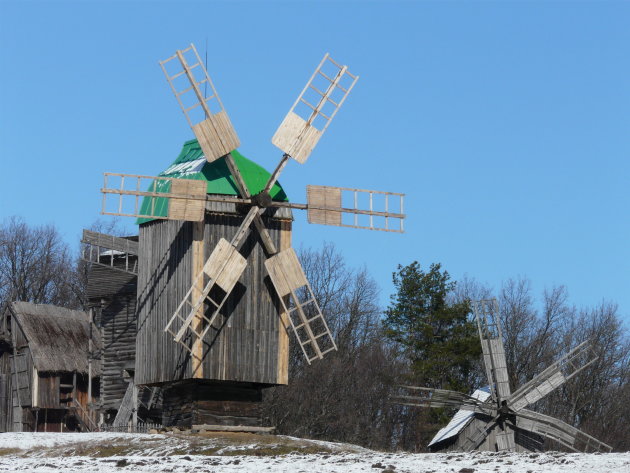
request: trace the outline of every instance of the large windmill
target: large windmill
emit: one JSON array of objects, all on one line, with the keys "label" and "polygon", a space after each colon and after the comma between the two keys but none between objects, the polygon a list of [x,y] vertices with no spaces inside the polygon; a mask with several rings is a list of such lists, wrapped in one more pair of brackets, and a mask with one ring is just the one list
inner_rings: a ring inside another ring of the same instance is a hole
[{"label": "large windmill", "polygon": [[530,405],[540,400],[594,362],[597,358],[593,356],[588,342],[583,342],[514,392],[510,390],[507,366],[499,318],[499,307],[496,299],[471,301],[477,323],[483,352],[483,363],[489,383],[489,392],[477,391],[471,396],[453,391],[421,387],[403,386],[409,394],[396,396],[396,402],[406,405],[421,407],[443,407],[456,408],[460,410],[446,428],[441,430],[432,443],[442,448],[465,451],[475,450],[518,451],[536,450],[541,448],[540,436],[553,440],[574,451],[610,451],[611,447],[561,420],[526,409]]},{"label": "large windmill", "polygon": [[[290,158],[304,164],[358,79],[326,53],[271,140],[284,153],[273,173],[268,173],[238,153],[239,140],[213,84],[193,45],[159,63],[197,140],[186,143],[177,161],[158,176],[105,173],[102,214],[138,217],[140,225],[138,287],[138,325],[135,384],[173,387],[164,393],[166,406],[201,401],[204,396],[215,399],[217,391],[230,391],[218,400],[259,400],[261,387],[288,383],[288,330],[292,331],[309,364],[337,347],[290,241],[292,209],[306,210],[310,223],[395,232],[403,232],[403,194],[336,187],[307,186],[307,204],[289,203],[277,180]],[[164,423],[181,423],[182,412],[176,412]],[[199,386],[170,393],[191,380]],[[204,395],[202,386],[213,386]]]}]

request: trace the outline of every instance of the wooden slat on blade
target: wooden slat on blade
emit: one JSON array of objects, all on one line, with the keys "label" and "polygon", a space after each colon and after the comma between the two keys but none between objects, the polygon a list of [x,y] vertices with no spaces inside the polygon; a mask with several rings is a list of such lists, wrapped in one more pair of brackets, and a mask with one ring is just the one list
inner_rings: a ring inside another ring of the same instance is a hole
[{"label": "wooden slat on blade", "polygon": [[[169,198],[168,219],[173,220],[196,221],[203,221],[205,213],[205,200],[190,199],[182,198]],[[199,180],[173,179],[171,182],[171,194],[180,194],[196,196],[204,196],[207,188],[207,182]]]},{"label": "wooden slat on blade", "polygon": [[321,132],[315,128],[295,113],[291,111],[287,115],[272,138],[272,143],[301,164],[305,163],[309,156],[321,137]]},{"label": "wooden slat on blade", "polygon": [[229,153],[240,145],[240,142],[226,112],[223,110],[192,126],[192,129],[203,151],[207,161],[211,162]]},{"label": "wooden slat on blade", "polygon": [[229,294],[240,277],[247,265],[246,259],[226,240],[221,238],[210,256],[204,266],[204,272],[219,286]]},{"label": "wooden slat on blade", "polygon": [[[320,63],[277,130],[272,139],[272,143],[294,159],[301,163],[305,162],[359,78],[349,72],[347,66],[343,66],[334,61],[326,54]],[[313,85],[313,79],[323,80],[327,84],[322,91]],[[322,68],[325,64],[336,71],[331,77],[322,72]],[[309,103],[309,97],[314,90],[316,92],[313,103]],[[305,106],[304,110],[296,109],[297,104]],[[345,86],[341,85],[342,80],[349,77],[350,83],[343,81]],[[340,93],[342,98],[337,98]],[[335,101],[330,97],[335,96]],[[324,109],[330,110],[324,113]],[[319,123],[315,127],[314,123]]]},{"label": "wooden slat on blade", "polygon": [[265,266],[276,289],[280,297],[288,295],[294,290],[307,285],[307,281],[295,252],[291,247],[282,251],[265,261]]},{"label": "wooden slat on blade", "polygon": [[[308,185],[307,188],[307,202],[310,207],[320,207],[341,209],[341,189],[332,187]],[[341,225],[341,211],[320,210],[313,208],[309,208],[307,213],[309,223],[339,226]]]}]

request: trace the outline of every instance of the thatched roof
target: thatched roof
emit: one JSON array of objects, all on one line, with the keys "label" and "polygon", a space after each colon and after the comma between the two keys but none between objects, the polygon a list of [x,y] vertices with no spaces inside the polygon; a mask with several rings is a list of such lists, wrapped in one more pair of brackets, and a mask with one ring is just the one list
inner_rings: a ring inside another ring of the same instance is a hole
[{"label": "thatched roof", "polygon": [[[87,374],[88,370],[88,353],[90,332],[89,321],[89,316],[86,312],[68,309],[46,304],[34,304],[26,302],[13,302],[10,307],[14,317],[26,337],[33,359],[34,366],[41,372],[77,372]],[[99,331],[93,329],[93,350],[100,348]],[[99,376],[101,369],[99,360],[93,360],[92,365],[93,376]]]}]

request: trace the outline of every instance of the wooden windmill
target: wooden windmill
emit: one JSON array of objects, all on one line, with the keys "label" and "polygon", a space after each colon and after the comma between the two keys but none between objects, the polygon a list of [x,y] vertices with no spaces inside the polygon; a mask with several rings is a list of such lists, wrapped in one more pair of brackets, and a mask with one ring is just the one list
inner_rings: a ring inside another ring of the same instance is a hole
[{"label": "wooden windmill", "polygon": [[[262,170],[238,153],[239,140],[213,84],[193,45],[159,63],[197,140],[187,143],[176,163],[159,176],[147,176],[105,173],[102,214],[134,216],[140,219],[138,291],[138,333],[136,347],[136,385],[181,386],[184,381],[218,383],[229,392],[222,399],[258,400],[261,387],[288,383],[288,330],[292,330],[308,364],[337,347],[290,241],[292,209],[306,210],[310,223],[395,232],[403,232],[403,194],[324,186],[307,186],[307,204],[288,203],[277,180],[290,158],[304,164],[359,78],[326,54],[271,140],[284,153],[277,167],[261,181]],[[196,400],[190,401],[191,389],[180,390],[171,404],[202,401],[201,389],[195,389]],[[233,192],[219,190],[218,181],[230,183]],[[164,422],[182,423],[180,411]],[[169,405],[169,393],[165,391],[165,405]]]},{"label": "wooden windmill", "polygon": [[568,424],[558,419],[529,410],[524,408],[540,400],[594,362],[598,358],[593,356],[588,342],[583,342],[514,392],[510,390],[506,359],[499,318],[499,307],[496,299],[471,302],[477,323],[483,352],[483,363],[489,383],[489,395],[478,391],[472,396],[447,390],[408,386],[403,387],[409,391],[408,395],[396,396],[396,402],[406,405],[422,407],[447,407],[461,409],[456,415],[458,421],[450,424],[438,434],[432,443],[447,449],[466,451],[474,450],[527,451],[541,449],[542,443],[535,440],[540,435],[557,442],[574,451],[610,451],[611,447]]}]

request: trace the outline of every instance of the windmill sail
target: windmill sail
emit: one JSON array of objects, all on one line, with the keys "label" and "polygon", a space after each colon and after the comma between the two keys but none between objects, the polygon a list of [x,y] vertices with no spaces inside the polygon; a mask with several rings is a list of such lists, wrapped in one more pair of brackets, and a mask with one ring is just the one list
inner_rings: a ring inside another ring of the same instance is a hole
[{"label": "windmill sail", "polygon": [[211,162],[229,153],[240,145],[240,141],[224,108],[221,100],[193,44],[187,48],[176,51],[174,55],[160,62],[162,68],[166,78],[179,104],[203,151],[207,161]]},{"label": "windmill sail", "polygon": [[321,359],[327,353],[337,349],[335,342],[317,302],[295,252],[291,247],[264,261],[273,285],[277,291],[284,313],[288,315],[288,319],[308,364],[317,359]]},{"label": "windmill sail", "polygon": [[195,221],[200,221],[204,219],[205,210],[207,183],[200,180],[181,179],[165,177],[115,173],[104,173],[104,185],[101,190],[103,197],[101,213],[105,215],[126,216],[142,218]]},{"label": "windmill sail", "polygon": [[[201,340],[210,329],[228,297],[247,265],[245,258],[226,240],[221,238],[219,242],[206,262],[202,271],[196,278],[193,284],[169,321],[164,330],[174,336],[174,341],[182,344],[189,352],[193,350],[186,341],[185,337],[190,331]],[[211,316],[204,315],[203,305],[206,301],[210,303]],[[198,295],[196,288],[200,287],[205,276],[209,279]],[[197,317],[203,320],[203,329],[193,323]],[[219,297],[210,295],[216,287],[220,288]],[[176,329],[178,320],[180,323]]]},{"label": "windmill sail", "polygon": [[510,394],[509,380],[500,324],[498,319],[499,311],[497,300],[491,300],[471,301],[474,314],[477,321],[482,348],[484,365],[492,393],[496,396],[498,401],[506,399]]},{"label": "windmill sail", "polygon": [[518,411],[531,404],[541,399],[575,375],[597,360],[597,357],[590,356],[590,346],[588,341],[579,345],[516,391],[512,395],[508,400],[508,404],[511,409]]},{"label": "windmill sail", "polygon": [[307,199],[308,219],[309,223],[393,232],[404,233],[403,223],[405,216],[403,212],[403,206],[404,194],[369,190],[338,187],[308,185],[307,190]]},{"label": "windmill sail", "polygon": [[477,398],[456,391],[410,386],[401,386],[401,388],[409,391],[409,395],[397,395],[392,397],[397,403],[411,406],[437,408],[442,407],[449,407],[456,408],[478,413],[495,416],[497,412],[496,406],[482,401]]},{"label": "windmill sail", "polygon": [[612,447],[570,425],[558,419],[525,409],[523,409],[516,415],[516,423],[518,428],[524,429],[538,434],[555,441],[574,451],[594,452],[598,451],[605,452],[610,452]]},{"label": "windmill sail", "polygon": [[359,77],[350,73],[347,66],[341,65],[336,62],[326,54],[272,138],[272,143],[301,164],[305,163],[314,148],[354,86]]}]

